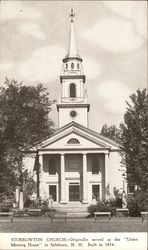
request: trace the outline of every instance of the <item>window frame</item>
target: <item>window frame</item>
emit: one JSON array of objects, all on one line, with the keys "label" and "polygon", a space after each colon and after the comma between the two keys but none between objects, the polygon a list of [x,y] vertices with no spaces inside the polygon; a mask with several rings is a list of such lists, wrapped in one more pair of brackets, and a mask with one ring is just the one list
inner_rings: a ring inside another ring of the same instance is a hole
[{"label": "window frame", "polygon": [[69,94],[70,98],[76,98],[76,84],[74,83],[70,83],[70,93]]},{"label": "window frame", "polygon": [[99,162],[98,158],[92,158],[92,175],[98,175],[100,172]]},{"label": "window frame", "polygon": [[[57,202],[58,197],[57,196],[57,185],[55,184],[50,184],[49,187],[49,195],[51,195],[53,200],[53,202]],[[54,198],[52,194],[50,192],[50,187],[54,187],[53,186],[55,187],[55,199],[56,197],[55,201],[53,198]]]},{"label": "window frame", "polygon": [[[49,159],[48,166],[48,171],[50,176],[55,176],[57,174],[56,165],[55,159]],[[51,170],[51,169],[50,165],[51,167],[50,162],[53,162],[54,164],[53,163],[54,169],[53,173],[49,171]]]}]

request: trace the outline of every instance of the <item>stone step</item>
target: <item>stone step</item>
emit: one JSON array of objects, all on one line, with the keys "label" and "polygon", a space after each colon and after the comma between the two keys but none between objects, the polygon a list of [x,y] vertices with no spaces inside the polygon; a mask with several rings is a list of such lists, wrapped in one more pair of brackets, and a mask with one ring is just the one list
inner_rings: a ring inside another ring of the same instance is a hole
[{"label": "stone step", "polygon": [[56,211],[64,211],[73,213],[74,211],[74,213],[79,212],[87,212],[87,207],[72,207],[74,208],[70,207],[55,207]]},{"label": "stone step", "polygon": [[87,206],[88,204],[89,203],[84,204],[86,203],[79,202],[75,202],[61,203],[56,203],[56,202],[53,204],[58,205],[63,206],[61,205],[66,206]]},{"label": "stone step", "polygon": [[79,217],[77,218],[81,217],[85,217],[84,218],[90,215],[90,213],[88,212],[68,212],[67,215],[67,217],[71,217],[75,218]]},{"label": "stone step", "polygon": [[80,202],[71,202],[66,204],[62,204],[56,203],[58,204],[53,204],[53,206],[56,210],[57,211],[65,211],[69,213],[74,213],[72,212],[79,213],[88,212],[88,204],[84,204]]}]

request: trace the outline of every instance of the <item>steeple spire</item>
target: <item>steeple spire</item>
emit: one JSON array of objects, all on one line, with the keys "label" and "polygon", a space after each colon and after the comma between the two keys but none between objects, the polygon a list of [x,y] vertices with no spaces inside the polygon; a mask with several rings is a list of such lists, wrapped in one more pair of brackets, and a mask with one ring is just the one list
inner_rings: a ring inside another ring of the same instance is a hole
[{"label": "steeple spire", "polygon": [[70,37],[69,44],[68,55],[65,57],[79,57],[78,48],[77,49],[77,44],[75,36],[74,26],[74,22],[75,12],[74,14],[73,9],[71,9],[71,11],[69,15],[70,19]]}]

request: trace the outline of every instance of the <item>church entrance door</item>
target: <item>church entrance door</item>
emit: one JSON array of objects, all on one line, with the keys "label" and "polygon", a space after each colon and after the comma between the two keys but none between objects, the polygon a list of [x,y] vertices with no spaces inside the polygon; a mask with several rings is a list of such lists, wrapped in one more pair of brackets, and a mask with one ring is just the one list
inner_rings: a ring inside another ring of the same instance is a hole
[{"label": "church entrance door", "polygon": [[81,186],[77,185],[69,185],[69,201],[79,201],[80,199],[80,193],[79,189],[81,189],[79,187]]}]

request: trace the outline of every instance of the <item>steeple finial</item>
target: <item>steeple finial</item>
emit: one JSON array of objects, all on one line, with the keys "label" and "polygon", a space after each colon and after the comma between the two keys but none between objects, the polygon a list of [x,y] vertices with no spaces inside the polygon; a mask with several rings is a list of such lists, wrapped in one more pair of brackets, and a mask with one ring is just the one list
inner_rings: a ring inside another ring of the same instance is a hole
[{"label": "steeple finial", "polygon": [[73,8],[71,8],[71,13],[69,15],[71,23],[72,22],[74,22],[74,19],[73,18],[75,17],[75,13],[73,12]]},{"label": "steeple finial", "polygon": [[71,8],[71,11],[69,15],[70,19],[70,31],[69,42],[69,46],[68,53],[66,57],[79,57],[78,49],[77,48],[77,44],[75,36],[74,27],[74,20],[75,14],[73,10],[73,8]]}]

